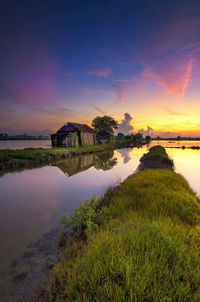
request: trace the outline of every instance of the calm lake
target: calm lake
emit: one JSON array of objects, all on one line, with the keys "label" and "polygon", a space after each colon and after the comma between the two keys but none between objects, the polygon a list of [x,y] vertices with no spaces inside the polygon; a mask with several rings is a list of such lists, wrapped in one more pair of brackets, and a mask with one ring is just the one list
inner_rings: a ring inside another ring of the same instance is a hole
[{"label": "calm lake", "polygon": [[[55,252],[52,247],[55,242],[58,235],[58,219],[65,211],[68,215],[77,207],[79,202],[86,200],[94,195],[101,196],[109,186],[113,186],[122,181],[136,170],[140,158],[151,146],[159,144],[167,147],[172,144],[167,141],[154,141],[148,146],[143,146],[142,148],[124,149],[80,156],[75,157],[42,167],[18,172],[6,173],[0,177],[0,280],[1,278],[0,291],[1,301],[26,301],[26,297],[30,294],[33,289],[35,284],[39,284],[41,278],[46,270],[46,261],[53,262]],[[168,153],[175,163],[176,171],[182,174],[189,182],[192,188],[200,195],[200,150],[167,148]],[[182,146],[184,142],[173,142],[174,147],[178,145]],[[199,146],[200,142],[193,142],[192,145]]]}]

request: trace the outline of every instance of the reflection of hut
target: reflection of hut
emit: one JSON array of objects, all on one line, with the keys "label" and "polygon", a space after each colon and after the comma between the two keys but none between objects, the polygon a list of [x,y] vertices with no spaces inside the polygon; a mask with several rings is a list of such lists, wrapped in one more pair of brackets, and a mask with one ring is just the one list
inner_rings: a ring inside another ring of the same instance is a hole
[{"label": "reflection of hut", "polygon": [[108,151],[100,152],[101,153],[86,154],[84,155],[71,157],[57,162],[55,162],[54,166],[57,166],[65,175],[69,177],[79,173],[85,171],[94,166],[95,169],[100,170],[100,169],[105,171],[113,168],[117,163],[117,159],[113,157],[114,153],[113,149]]},{"label": "reflection of hut", "polygon": [[113,142],[114,138],[114,135],[109,132],[105,130],[101,130],[97,133],[96,137],[97,141],[99,144],[103,144]]},{"label": "reflection of hut", "polygon": [[55,166],[57,166],[63,173],[69,177],[86,170],[93,166],[94,165],[94,161],[95,155],[93,154],[86,154],[86,155],[71,157],[69,158],[56,163]]},{"label": "reflection of hut", "polygon": [[67,147],[65,148],[71,147],[75,147],[89,145],[94,145],[95,143],[95,131],[90,127],[88,125],[75,123],[68,122],[56,132],[57,133],[51,135],[52,145],[54,147]]}]

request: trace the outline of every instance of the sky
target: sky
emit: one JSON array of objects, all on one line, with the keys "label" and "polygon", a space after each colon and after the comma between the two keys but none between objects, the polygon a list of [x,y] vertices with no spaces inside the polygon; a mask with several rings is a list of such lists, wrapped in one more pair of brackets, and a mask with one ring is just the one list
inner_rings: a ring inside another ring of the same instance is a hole
[{"label": "sky", "polygon": [[200,16],[200,1],[186,0],[177,1],[143,0],[138,1],[130,0],[103,0],[99,1],[89,0],[40,1],[36,0],[16,1],[2,0],[0,14],[0,133],[17,134],[23,133],[36,134],[48,134],[54,132],[68,121],[91,124],[92,119],[97,116],[110,115],[120,123],[127,123],[129,131],[134,133],[138,132],[166,137],[181,135],[188,136],[200,136]]}]

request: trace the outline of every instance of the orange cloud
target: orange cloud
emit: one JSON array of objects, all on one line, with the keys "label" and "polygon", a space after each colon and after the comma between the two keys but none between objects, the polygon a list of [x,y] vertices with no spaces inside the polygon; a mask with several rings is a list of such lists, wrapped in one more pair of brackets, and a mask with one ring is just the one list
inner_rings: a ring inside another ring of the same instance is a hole
[{"label": "orange cloud", "polygon": [[175,116],[184,116],[189,115],[178,111],[176,111],[168,107],[164,106],[161,108],[170,115]]}]

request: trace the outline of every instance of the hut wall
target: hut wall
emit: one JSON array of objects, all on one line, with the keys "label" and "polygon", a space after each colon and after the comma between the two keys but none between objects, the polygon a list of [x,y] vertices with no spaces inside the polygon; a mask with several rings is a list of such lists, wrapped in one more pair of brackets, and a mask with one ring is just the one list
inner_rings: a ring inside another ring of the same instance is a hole
[{"label": "hut wall", "polygon": [[82,132],[81,135],[81,139],[83,147],[85,145],[94,145],[95,143],[95,139],[94,134],[86,132]]},{"label": "hut wall", "polygon": [[57,145],[57,135],[56,134],[52,134],[51,137],[51,139],[52,147],[56,147]]},{"label": "hut wall", "polygon": [[78,147],[79,145],[78,137],[77,133],[70,133],[67,135],[63,136],[63,138],[61,142],[61,146],[64,147],[68,148],[71,147]]},{"label": "hut wall", "polygon": [[72,147],[78,147],[79,145],[78,133],[76,132],[72,132],[74,133],[70,133],[71,138],[72,142]]},{"label": "hut wall", "polygon": [[62,147],[66,147],[67,148],[72,146],[71,136],[70,135],[66,135],[65,137],[64,135],[61,141],[61,145]]}]

